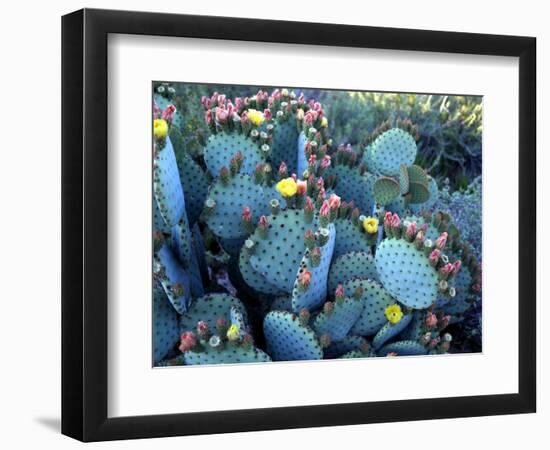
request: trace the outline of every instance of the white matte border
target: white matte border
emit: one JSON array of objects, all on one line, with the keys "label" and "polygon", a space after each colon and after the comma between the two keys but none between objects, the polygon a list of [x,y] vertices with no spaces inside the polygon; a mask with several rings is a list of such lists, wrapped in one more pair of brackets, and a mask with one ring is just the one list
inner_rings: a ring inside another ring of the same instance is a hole
[{"label": "white matte border", "polygon": [[[518,281],[517,249],[518,197],[518,59],[514,58],[358,49],[141,36],[110,35],[108,45],[109,141],[109,282],[108,413],[109,417],[235,409],[510,393],[518,392],[518,316],[517,303]],[[207,83],[313,87],[358,90],[447,93],[483,95],[483,354],[371,359],[152,369],[151,364],[151,83],[152,79]]]}]

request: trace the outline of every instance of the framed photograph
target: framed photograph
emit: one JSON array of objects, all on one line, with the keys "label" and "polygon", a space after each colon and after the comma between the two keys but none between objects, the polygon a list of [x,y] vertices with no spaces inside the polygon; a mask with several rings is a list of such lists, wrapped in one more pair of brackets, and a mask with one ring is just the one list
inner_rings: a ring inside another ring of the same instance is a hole
[{"label": "framed photograph", "polygon": [[536,402],[536,196],[535,38],[308,23],[83,9],[63,17],[62,26],[62,272],[62,433],[83,441],[92,441],[535,412]]}]

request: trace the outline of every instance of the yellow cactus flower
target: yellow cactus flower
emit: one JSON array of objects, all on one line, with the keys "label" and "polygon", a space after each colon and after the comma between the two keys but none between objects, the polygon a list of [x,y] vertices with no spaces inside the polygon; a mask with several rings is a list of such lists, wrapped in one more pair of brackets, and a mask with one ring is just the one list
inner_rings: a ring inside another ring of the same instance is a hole
[{"label": "yellow cactus flower", "polygon": [[163,119],[155,119],[154,122],[154,137],[157,139],[164,139],[167,137],[168,131],[168,123]]},{"label": "yellow cactus flower", "polygon": [[295,180],[291,177],[282,180],[277,183],[276,186],[277,191],[284,197],[287,198],[291,197],[295,195],[297,191],[297,184]]},{"label": "yellow cactus flower", "polygon": [[391,324],[396,324],[401,321],[402,317],[403,317],[403,313],[400,306],[397,304],[393,304],[388,306],[385,310],[385,315],[388,320]]},{"label": "yellow cactus flower", "polygon": [[321,120],[321,127],[325,128],[328,127],[328,119],[325,117],[324,116]]},{"label": "yellow cactus flower", "polygon": [[232,324],[229,328],[227,332],[227,339],[230,341],[237,341],[240,337],[240,333],[238,325],[234,324]]},{"label": "yellow cactus flower", "polygon": [[251,123],[256,126],[260,126],[265,120],[264,114],[261,112],[254,109],[248,109],[247,114],[248,118]]},{"label": "yellow cactus flower", "polygon": [[364,219],[362,224],[365,231],[370,234],[374,234],[377,233],[378,229],[378,218],[368,217]]}]

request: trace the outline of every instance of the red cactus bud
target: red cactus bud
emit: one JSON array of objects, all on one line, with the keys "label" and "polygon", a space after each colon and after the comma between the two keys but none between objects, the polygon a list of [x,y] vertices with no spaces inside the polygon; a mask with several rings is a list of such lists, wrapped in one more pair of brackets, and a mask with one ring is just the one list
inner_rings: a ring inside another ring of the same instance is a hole
[{"label": "red cactus bud", "polygon": [[342,284],[338,284],[335,291],[335,298],[338,300],[343,300],[345,296],[344,288]]},{"label": "red cactus bud", "polygon": [[246,222],[252,221],[251,220],[252,216],[250,207],[246,206],[243,209],[242,216],[242,220]]},{"label": "red cactus bud", "polygon": [[327,169],[331,164],[331,158],[329,155],[325,155],[321,161],[321,163],[320,165],[322,169]]},{"label": "red cactus bud", "polygon": [[435,245],[438,249],[443,250],[445,247],[447,241],[448,235],[448,233],[447,232],[443,232],[437,239],[435,243]]},{"label": "red cactus bud", "polygon": [[301,324],[303,325],[307,325],[309,321],[310,317],[310,313],[308,309],[306,308],[302,308],[299,312],[299,319]]},{"label": "red cactus bud", "polygon": [[263,229],[267,229],[269,226],[269,224],[266,216],[264,215],[263,215],[259,218],[258,227],[259,227]]},{"label": "red cactus bud", "polygon": [[430,254],[428,259],[429,259],[430,264],[434,266],[437,264],[441,255],[441,253],[439,249],[434,249]]},{"label": "red cactus bud", "polygon": [[437,325],[438,321],[437,317],[433,312],[429,311],[427,312],[425,319],[425,323],[428,328],[433,328]]},{"label": "red cactus bud", "polygon": [[176,111],[176,109],[174,105],[171,104],[167,106],[162,113],[162,119],[166,120],[166,121],[171,123],[173,120],[174,115]]},{"label": "red cactus bud", "polygon": [[307,190],[307,182],[302,180],[298,180],[296,181],[297,185],[297,195],[298,195],[302,196],[306,194]]},{"label": "red cactus bud", "polygon": [[319,213],[321,217],[328,217],[330,210],[329,202],[328,201],[324,201],[320,209]]},{"label": "red cactus bud", "polygon": [[198,322],[197,323],[197,332],[201,337],[204,336],[208,334],[209,330],[208,324],[204,321],[200,321]]},{"label": "red cactus bud", "polygon": [[323,307],[323,311],[327,314],[330,314],[334,309],[334,303],[329,301],[327,303],[326,301]]},{"label": "red cactus bud", "polygon": [[180,338],[180,342],[179,349],[182,353],[186,352],[192,349],[196,345],[197,341],[195,334],[191,331],[187,331],[182,334]]}]

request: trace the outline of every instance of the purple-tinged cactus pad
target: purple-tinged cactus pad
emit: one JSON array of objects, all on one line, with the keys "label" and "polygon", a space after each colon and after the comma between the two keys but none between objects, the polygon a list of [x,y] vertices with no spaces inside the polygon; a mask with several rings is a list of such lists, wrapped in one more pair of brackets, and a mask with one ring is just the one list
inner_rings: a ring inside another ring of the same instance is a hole
[{"label": "purple-tinged cactus pad", "polygon": [[368,213],[372,211],[375,203],[373,191],[374,184],[377,177],[367,172],[361,174],[358,168],[351,168],[345,165],[333,165],[327,171],[327,176],[332,175],[336,175],[336,184],[334,191],[344,200],[348,202],[353,201],[355,205],[363,212]]},{"label": "purple-tinged cactus pad", "polygon": [[[292,293],[292,305],[294,312],[298,313],[301,309],[306,308],[309,310],[315,309],[325,301],[327,293],[328,274],[333,253],[335,238],[335,229],[333,224],[329,224],[329,228],[330,234],[327,243],[321,249],[321,259],[320,263],[317,267],[313,267],[309,257],[309,250],[307,250],[300,264],[300,268],[297,273]],[[311,274],[311,283],[307,291],[301,292],[298,286],[300,274],[307,269]]]},{"label": "purple-tinged cactus pad", "polygon": [[278,168],[282,162],[286,163],[289,173],[297,173],[298,168],[297,164],[298,160],[298,139],[299,135],[295,119],[292,119],[282,123],[276,124],[274,131],[270,157],[273,167]]},{"label": "purple-tinged cactus pad", "polygon": [[244,158],[241,170],[242,174],[252,174],[257,164],[263,162],[263,159],[260,148],[254,141],[240,133],[233,133],[221,132],[210,137],[204,151],[204,159],[210,173],[214,176],[218,175],[222,167],[229,167],[231,160],[239,150]]},{"label": "purple-tinged cactus pad", "polygon": [[408,307],[418,309],[429,307],[436,301],[438,290],[438,276],[436,270],[429,264],[427,256],[421,251],[416,249],[414,245],[402,239],[384,239],[378,247],[375,258],[375,264],[381,281],[384,286],[395,298]]},{"label": "purple-tinged cactus pad", "polygon": [[268,282],[266,278],[254,269],[250,263],[250,256],[245,248],[243,248],[240,253],[239,258],[239,271],[245,283],[252,288],[261,293],[269,295],[279,295],[285,293],[280,289],[269,282]]},{"label": "purple-tinged cactus pad", "polygon": [[315,319],[312,326],[318,336],[329,335],[333,341],[339,341],[345,338],[348,333],[361,314],[364,304],[361,299],[345,298],[341,303],[335,302],[332,311],[328,313],[324,311],[320,312]]},{"label": "purple-tinged cactus pad", "polygon": [[[160,264],[165,274],[160,278],[160,282],[168,298],[177,312],[181,314],[186,311],[191,298],[190,285],[189,277],[173,253],[167,245],[163,245],[157,254]],[[176,297],[172,288],[177,284],[181,285],[183,289],[183,295]]]},{"label": "purple-tinged cactus pad", "polygon": [[400,166],[404,164],[408,166],[414,163],[417,152],[417,147],[413,136],[407,132],[398,128],[394,128],[385,132],[378,136],[368,149],[370,153],[369,158],[372,170],[377,173],[388,176],[399,176]]},{"label": "purple-tinged cactus pad", "polygon": [[[348,281],[356,278],[367,279],[378,281],[378,276],[372,255],[368,252],[350,252],[341,255],[333,260],[329,273],[328,284],[328,290],[329,296],[333,297],[336,288],[338,284],[343,284]],[[353,294],[349,291],[348,295]]]},{"label": "purple-tinged cactus pad", "polygon": [[208,192],[209,182],[206,175],[203,170],[195,160],[187,153],[183,153],[178,162],[178,168],[185,199],[185,207],[190,224],[194,224],[198,219],[202,211]]},{"label": "purple-tinged cactus pad", "polygon": [[344,288],[345,292],[352,293],[360,286],[363,290],[363,294],[360,300],[365,304],[361,315],[352,328],[351,333],[355,335],[370,336],[378,332],[380,328],[388,321],[385,315],[385,309],[396,302],[387,291],[378,283],[372,280],[365,280],[357,279],[349,281],[344,284]]},{"label": "purple-tinged cactus pad", "polygon": [[266,353],[259,349],[254,347],[250,348],[244,348],[241,346],[233,346],[225,342],[223,349],[212,348],[206,344],[204,350],[199,352],[190,351],[183,353],[183,359],[186,365],[203,365],[226,364],[255,363],[266,362],[270,362],[271,358]]},{"label": "purple-tinged cactus pad", "polygon": [[179,339],[178,315],[162,289],[157,287],[153,291],[153,356],[155,365],[162,360],[176,345]]},{"label": "purple-tinged cactus pad", "polygon": [[271,215],[267,217],[269,225],[267,239],[261,239],[258,228],[250,238],[256,243],[255,253],[250,256],[250,263],[256,272],[264,277],[270,284],[287,293],[291,293],[305,250],[304,235],[307,228],[315,229],[315,223],[305,223],[303,210],[285,210],[276,215]]},{"label": "purple-tinged cactus pad", "polygon": [[185,210],[185,204],[183,191],[180,179],[175,154],[170,139],[167,137],[164,148],[157,148],[156,154],[154,159],[153,178],[153,186],[154,194],[161,216],[170,228],[179,222]]},{"label": "purple-tinged cactus pad", "polygon": [[336,238],[333,258],[337,258],[341,255],[355,251],[360,252],[371,253],[370,247],[364,234],[359,228],[359,226],[354,224],[350,219],[337,219],[334,223],[336,230]]},{"label": "purple-tinged cactus pad", "polygon": [[180,323],[180,329],[182,332],[187,331],[195,331],[198,321],[205,321],[212,333],[216,334],[216,321],[219,319],[224,319],[228,326],[232,324],[231,308],[233,307],[243,315],[243,321],[246,321],[244,306],[239,299],[227,294],[222,293],[208,294],[202,297],[195,299],[191,304],[187,312],[181,316]]},{"label": "purple-tinged cactus pad", "polygon": [[257,222],[260,216],[268,211],[268,205],[265,200],[264,193],[261,187],[253,182],[249,175],[238,174],[230,179],[228,185],[224,186],[219,180],[212,186],[209,193],[209,197],[215,201],[215,205],[214,210],[207,216],[206,223],[214,234],[225,239],[236,239],[246,237],[246,232],[242,225],[242,212],[244,207],[249,207],[251,211],[253,224]]},{"label": "purple-tinged cactus pad", "polygon": [[323,351],[317,339],[314,331],[310,328],[301,324],[297,316],[291,313],[279,311],[271,311],[265,316],[263,325],[267,346],[267,351],[271,356],[274,361],[309,360],[323,359]]},{"label": "purple-tinged cactus pad", "polygon": [[394,324],[387,322],[378,332],[373,339],[372,343],[372,347],[377,350],[381,347],[387,342],[396,336],[400,333],[408,326],[412,319],[412,314],[409,314],[402,317],[402,318],[398,323]]},{"label": "purple-tinged cactus pad", "polygon": [[388,353],[395,353],[399,356],[411,356],[426,355],[428,352],[426,348],[417,341],[406,340],[404,341],[398,341],[387,345],[383,347],[377,352],[379,356],[387,356]]},{"label": "purple-tinged cactus pad", "polygon": [[329,346],[324,349],[324,357],[327,359],[332,359],[337,358],[351,351],[355,350],[359,350],[368,342],[363,337],[359,336],[351,335],[346,335],[342,340],[338,341],[333,341]]}]

